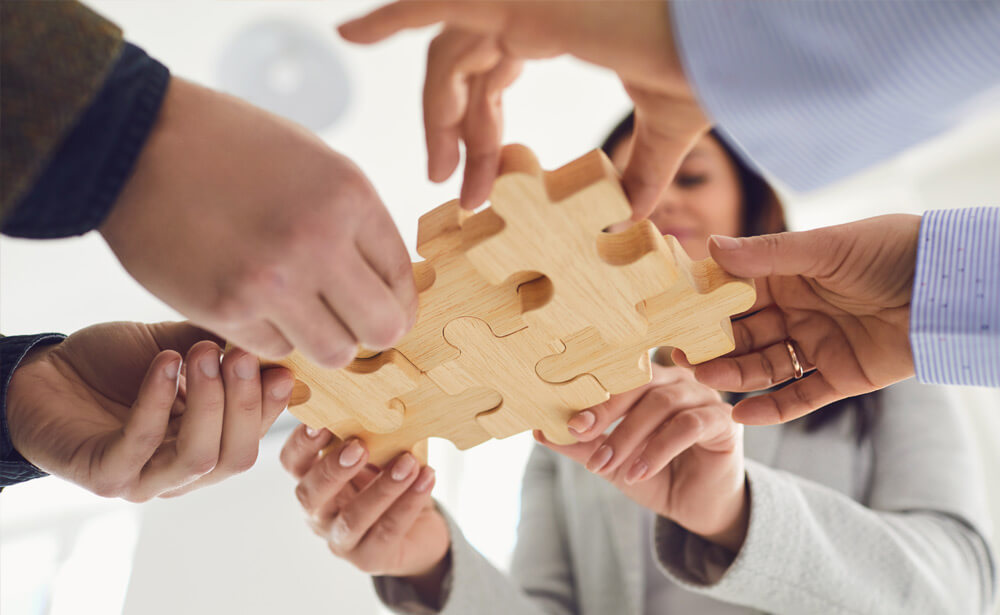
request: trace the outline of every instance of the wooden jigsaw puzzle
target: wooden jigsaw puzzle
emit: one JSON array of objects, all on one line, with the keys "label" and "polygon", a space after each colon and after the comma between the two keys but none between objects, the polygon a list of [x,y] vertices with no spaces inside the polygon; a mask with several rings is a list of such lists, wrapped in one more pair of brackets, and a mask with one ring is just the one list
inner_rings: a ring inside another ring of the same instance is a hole
[{"label": "wooden jigsaw puzzle", "polygon": [[612,164],[598,149],[554,171],[545,172],[527,147],[505,146],[488,209],[469,215],[453,200],[420,217],[417,251],[425,260],[413,264],[420,299],[416,327],[393,348],[333,371],[317,367],[296,353],[278,363],[293,369],[298,380],[289,411],[312,428],[326,428],[342,439],[358,435],[370,450],[369,461],[379,466],[408,449],[425,461],[425,438],[444,437],[461,449],[530,429],[540,429],[553,442],[574,442],[565,422],[576,412],[650,381],[649,349],[660,346],[678,346],[694,364],[725,354],[734,348],[730,317],[749,308],[755,300],[754,283],[727,275],[710,259],[693,263],[673,237],[660,235],[650,221],[642,221],[617,234],[605,229],[630,218],[631,209]]}]

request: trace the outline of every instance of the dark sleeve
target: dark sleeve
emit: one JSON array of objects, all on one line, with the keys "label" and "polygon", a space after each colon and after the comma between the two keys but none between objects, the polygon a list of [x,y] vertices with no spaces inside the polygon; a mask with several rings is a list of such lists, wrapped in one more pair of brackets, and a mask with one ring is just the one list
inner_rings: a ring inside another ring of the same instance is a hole
[{"label": "dark sleeve", "polygon": [[13,205],[36,180],[62,140],[91,102],[114,65],[123,45],[120,28],[77,1],[44,2],[3,0],[0,4],[0,72],[2,76],[3,95],[0,99],[0,141],[3,163],[0,167],[0,219],[5,218]]},{"label": "dark sleeve", "polygon": [[28,352],[37,345],[57,343],[66,337],[60,334],[49,333],[45,334],[0,337],[0,491],[5,486],[44,476],[47,474],[34,466],[15,450],[11,441],[7,421],[6,401],[8,385],[15,370]]},{"label": "dark sleeve", "polygon": [[0,228],[6,235],[34,238],[52,238],[83,234],[98,227],[106,217],[131,173],[161,107],[169,79],[169,70],[137,47],[126,43],[109,74],[93,100],[60,145],[37,179],[13,206]]}]

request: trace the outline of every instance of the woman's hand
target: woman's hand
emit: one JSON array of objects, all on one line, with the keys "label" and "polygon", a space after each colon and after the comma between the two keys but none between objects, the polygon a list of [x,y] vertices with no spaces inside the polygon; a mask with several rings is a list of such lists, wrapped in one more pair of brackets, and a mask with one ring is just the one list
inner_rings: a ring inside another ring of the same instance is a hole
[{"label": "woman's hand", "polygon": [[[637,503],[703,537],[736,552],[745,538],[749,507],[746,493],[742,443],[742,427],[731,419],[731,407],[722,401],[717,392],[695,381],[689,371],[682,368],[653,365],[653,380],[644,387],[612,397],[606,402],[579,413],[570,420],[570,428],[582,442],[573,445],[559,446],[546,441],[540,432],[535,432],[535,438],[551,449],[576,461],[608,480]],[[603,432],[620,417],[621,421],[608,435]]]},{"label": "woman's hand", "polygon": [[451,538],[445,521],[430,498],[435,476],[432,467],[421,467],[411,453],[403,453],[382,470],[366,464],[368,453],[360,440],[351,438],[323,455],[319,454],[334,438],[328,430],[314,432],[300,425],[288,439],[281,453],[282,466],[298,480],[296,496],[308,516],[308,523],[315,533],[326,540],[331,551],[368,574],[402,577],[413,585],[427,604],[437,604],[442,579],[449,566],[447,556]]},{"label": "woman's hand", "polygon": [[216,337],[188,323],[178,322],[151,324],[120,322],[89,326],[57,344],[33,349],[14,372],[9,385],[6,408],[11,439],[15,449],[36,466],[101,495],[140,502],[155,498],[179,495],[249,469],[256,460],[260,440],[287,404],[295,380],[288,369],[277,367],[261,371],[257,357],[235,348],[223,356]]},{"label": "woman's hand", "polygon": [[567,54],[616,71],[635,106],[635,135],[622,179],[637,219],[649,216],[661,192],[669,185],[684,156],[709,127],[709,122],[684,74],[672,31],[668,2],[513,2],[505,0],[435,1],[396,1],[340,26],[343,38],[362,45],[378,42],[400,31],[440,23],[445,27],[429,46],[424,95],[424,114],[430,179],[444,182],[458,166],[460,141],[466,147],[466,164],[460,200],[464,208],[473,209],[487,199],[498,170],[503,120],[502,93],[518,76],[524,61]]}]

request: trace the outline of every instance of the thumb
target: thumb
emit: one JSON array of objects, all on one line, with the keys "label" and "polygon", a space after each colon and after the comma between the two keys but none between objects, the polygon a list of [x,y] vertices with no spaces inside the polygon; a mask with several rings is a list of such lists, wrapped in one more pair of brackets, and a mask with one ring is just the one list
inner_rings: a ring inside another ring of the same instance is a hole
[{"label": "thumb", "polygon": [[107,465],[104,469],[109,477],[115,477],[121,480],[137,475],[159,447],[164,438],[172,406],[177,394],[179,372],[182,360],[176,351],[167,350],[158,354],[151,363],[131,410],[131,415],[118,436],[111,444],[105,460]]},{"label": "thumb", "polygon": [[635,103],[635,122],[629,158],[622,177],[623,186],[633,207],[633,220],[645,219],[654,209],[661,194],[672,181],[685,157],[710,127],[709,121],[695,102],[666,97],[626,84],[626,90]]},{"label": "thumb", "polygon": [[712,235],[709,241],[709,251],[714,260],[727,272],[737,277],[760,278],[775,276],[803,275],[810,277],[822,277],[837,252],[835,243],[827,229],[817,229],[812,231],[779,233],[752,237],[731,237]]}]

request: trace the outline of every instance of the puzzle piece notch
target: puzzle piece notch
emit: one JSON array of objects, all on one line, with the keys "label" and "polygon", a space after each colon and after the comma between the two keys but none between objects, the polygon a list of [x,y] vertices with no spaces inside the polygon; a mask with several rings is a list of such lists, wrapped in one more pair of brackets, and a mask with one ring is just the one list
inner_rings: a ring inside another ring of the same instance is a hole
[{"label": "puzzle piece notch", "polygon": [[370,358],[356,359],[345,368],[334,370],[319,367],[297,352],[284,359],[269,363],[290,368],[298,380],[308,385],[308,398],[304,403],[289,406],[292,414],[313,427],[326,427],[335,433],[341,424],[356,422],[365,430],[374,433],[386,433],[399,428],[403,423],[403,407],[391,402],[394,398],[416,388],[422,373],[397,351],[389,350]]},{"label": "puzzle piece notch", "polygon": [[565,424],[576,411],[604,402],[610,395],[594,378],[588,375],[563,384],[552,384],[539,379],[534,371],[537,358],[553,352],[553,341],[546,336],[538,334],[530,327],[503,337],[497,337],[485,322],[477,318],[464,317],[449,321],[444,331],[446,340],[460,350],[460,357],[427,373],[445,391],[463,391],[474,383],[497,391],[503,400],[497,409],[478,415],[477,420],[493,437],[504,438],[527,429],[541,429],[551,441],[563,444],[577,442]]},{"label": "puzzle piece notch", "polygon": [[647,335],[631,344],[615,345],[604,339],[594,327],[589,327],[564,339],[565,351],[539,360],[536,368],[538,376],[544,380],[555,383],[568,381],[583,374],[591,374],[612,394],[628,391],[649,382],[651,378],[648,353],[649,348],[668,345],[682,349],[691,363],[700,363],[729,352],[735,347],[730,317],[750,308],[756,299],[752,280],[742,280],[729,275],[711,258],[693,263],[674,237],[667,236],[666,240],[682,272],[680,283],[668,291],[644,301],[640,306],[650,323]]},{"label": "puzzle piece notch", "polygon": [[[522,304],[533,309],[523,315],[529,326],[542,328],[555,337],[562,337],[591,325],[597,327],[605,338],[619,344],[643,334],[648,324],[636,305],[670,287],[677,277],[671,254],[649,221],[635,225],[622,236],[603,232],[608,227],[631,217],[631,209],[612,164],[598,149],[553,172],[544,172],[531,152],[522,146],[506,146],[501,155],[501,172],[492,189],[492,207],[469,218],[464,225],[464,250],[470,262],[490,281],[496,283],[522,271],[538,271],[550,279],[551,289],[534,282],[521,289]],[[548,294],[537,293],[538,286]]]},{"label": "puzzle piece notch", "polygon": [[458,351],[444,340],[443,331],[445,326],[455,315],[472,316],[485,320],[499,335],[506,335],[526,326],[522,318],[517,289],[522,282],[539,277],[536,273],[522,272],[495,284],[484,278],[468,260],[462,250],[462,224],[470,215],[460,208],[458,199],[442,205],[422,216],[418,224],[417,252],[427,260],[413,264],[419,295],[418,315],[415,327],[394,347],[420,370],[425,372],[458,356]]}]

